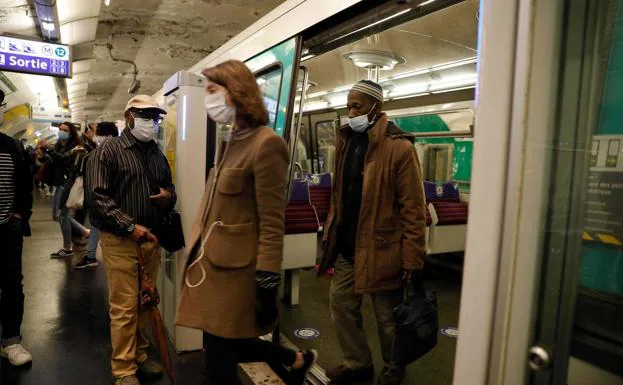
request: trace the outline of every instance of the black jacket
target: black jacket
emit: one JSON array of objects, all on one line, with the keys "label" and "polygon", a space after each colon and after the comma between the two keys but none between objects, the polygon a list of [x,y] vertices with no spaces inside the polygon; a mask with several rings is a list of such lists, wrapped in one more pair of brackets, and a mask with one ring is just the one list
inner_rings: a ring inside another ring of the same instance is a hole
[{"label": "black jacket", "polygon": [[47,148],[46,153],[50,155],[52,159],[53,174],[51,182],[53,186],[58,186],[56,187],[64,186],[73,166],[76,157],[72,151],[77,145],[76,141],[70,138],[70,139],[64,142],[57,142],[53,149]]},{"label": "black jacket", "polygon": [[28,160],[27,160],[25,151],[21,143],[0,132],[0,153],[6,153],[11,154],[13,161],[16,166],[15,175],[15,194],[14,199],[13,212],[19,215],[23,218],[22,226],[22,230],[25,236],[30,236],[30,229],[28,222],[32,213],[33,199],[32,195],[33,187],[33,182]]}]

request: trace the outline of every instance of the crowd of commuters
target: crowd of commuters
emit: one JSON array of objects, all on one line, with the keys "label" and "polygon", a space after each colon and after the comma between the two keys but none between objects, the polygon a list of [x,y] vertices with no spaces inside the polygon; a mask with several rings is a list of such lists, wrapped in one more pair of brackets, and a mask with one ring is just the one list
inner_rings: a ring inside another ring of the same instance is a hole
[{"label": "crowd of commuters", "polygon": [[[164,369],[148,355],[148,342],[144,334],[148,312],[141,306],[138,263],[149,277],[157,278],[160,264],[158,229],[177,201],[169,164],[155,141],[165,112],[151,96],[139,95],[129,100],[125,112],[126,127],[120,135],[113,123],[88,126],[82,136],[71,122],[60,124],[58,141],[53,147],[41,140],[37,148],[25,152],[22,145],[0,133],[0,240],[10,251],[8,258],[1,258],[2,355],[18,366],[33,359],[21,344],[20,327],[24,298],[21,283],[21,237],[29,234],[27,223],[32,205],[33,172],[36,186],[54,186],[53,217],[60,223],[63,245],[52,257],[72,257],[74,243],[87,240],[88,251],[76,268],[97,267],[96,248],[100,245],[108,283],[113,377],[116,385],[138,385],[138,371],[148,377],[160,376]],[[266,362],[288,384],[303,384],[318,355],[316,351],[295,351],[258,338],[274,329],[279,319],[277,295],[281,279],[285,199],[289,158],[286,142],[268,127],[268,115],[253,73],[240,61],[228,61],[202,71],[207,80],[205,103],[207,113],[213,121],[231,127],[232,132],[222,144],[224,149],[211,170],[192,233],[186,235],[187,251],[176,324],[203,330],[209,384],[238,385],[237,363]],[[372,296],[385,366],[378,376],[378,385],[399,385],[404,381],[406,367],[394,364],[392,350],[395,328],[392,310],[402,301],[405,282],[418,278],[425,254],[425,212],[421,171],[411,135],[398,129],[383,112],[383,89],[372,81],[361,81],[352,88],[348,96],[349,124],[339,128],[331,207],[323,238],[324,255],[319,270],[320,276],[335,268],[330,291],[330,311],[344,359],[342,364],[326,373],[333,383],[346,384],[374,379],[375,371],[362,320],[361,306],[364,294]],[[66,206],[68,192],[79,176],[84,179],[84,208],[74,211]]]}]

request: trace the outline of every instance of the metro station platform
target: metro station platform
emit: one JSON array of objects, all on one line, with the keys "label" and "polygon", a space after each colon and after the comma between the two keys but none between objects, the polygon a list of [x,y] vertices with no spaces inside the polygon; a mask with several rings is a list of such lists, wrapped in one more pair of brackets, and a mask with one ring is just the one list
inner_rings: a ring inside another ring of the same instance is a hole
[{"label": "metro station platform", "polygon": [[[22,330],[24,345],[33,355],[33,365],[21,368],[11,367],[6,360],[1,360],[1,385],[62,385],[66,384],[109,385],[113,382],[110,373],[110,339],[108,319],[106,278],[102,261],[97,268],[75,271],[72,266],[83,256],[78,252],[72,259],[50,259],[49,254],[61,246],[61,236],[58,224],[51,220],[51,199],[36,191],[36,203],[31,223],[33,236],[25,240],[23,267],[25,294],[25,312]],[[281,334],[301,349],[313,348],[319,350],[319,367],[326,369],[340,364],[341,356],[330,318],[328,303],[329,279],[315,277],[314,271],[302,271],[301,276],[300,305],[295,307],[283,306]],[[450,385],[452,381],[453,365],[457,339],[440,335],[438,348],[410,367],[405,385]],[[431,270],[426,273],[427,288],[437,290],[441,326],[455,326],[458,322],[458,314],[460,285],[457,278],[448,279],[448,273]],[[177,354],[171,352],[175,367],[176,384],[207,385],[204,376],[204,358],[202,352]],[[378,371],[382,368],[378,341],[371,303],[367,299],[363,306],[365,325]],[[320,332],[316,339],[304,339],[297,337],[296,330],[306,328]],[[169,385],[167,378],[154,381],[143,381],[142,384]]]}]

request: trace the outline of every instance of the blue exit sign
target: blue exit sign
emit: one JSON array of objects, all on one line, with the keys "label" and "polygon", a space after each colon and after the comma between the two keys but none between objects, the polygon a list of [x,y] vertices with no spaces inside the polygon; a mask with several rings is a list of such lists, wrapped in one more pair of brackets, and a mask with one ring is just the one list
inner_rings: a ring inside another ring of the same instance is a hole
[{"label": "blue exit sign", "polygon": [[28,73],[58,77],[71,77],[71,53],[69,47],[65,45],[16,37],[0,36],[0,70],[5,71]]}]

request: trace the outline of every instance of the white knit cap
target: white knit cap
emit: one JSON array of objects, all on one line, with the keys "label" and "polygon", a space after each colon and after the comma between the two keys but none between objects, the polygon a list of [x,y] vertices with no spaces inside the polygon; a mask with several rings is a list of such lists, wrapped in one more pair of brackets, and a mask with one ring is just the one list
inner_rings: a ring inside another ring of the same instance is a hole
[{"label": "white knit cap", "polygon": [[383,97],[383,91],[382,87],[378,84],[372,81],[368,80],[361,80],[352,87],[350,91],[355,90],[363,93],[367,95],[380,102],[383,102],[384,98]]}]

